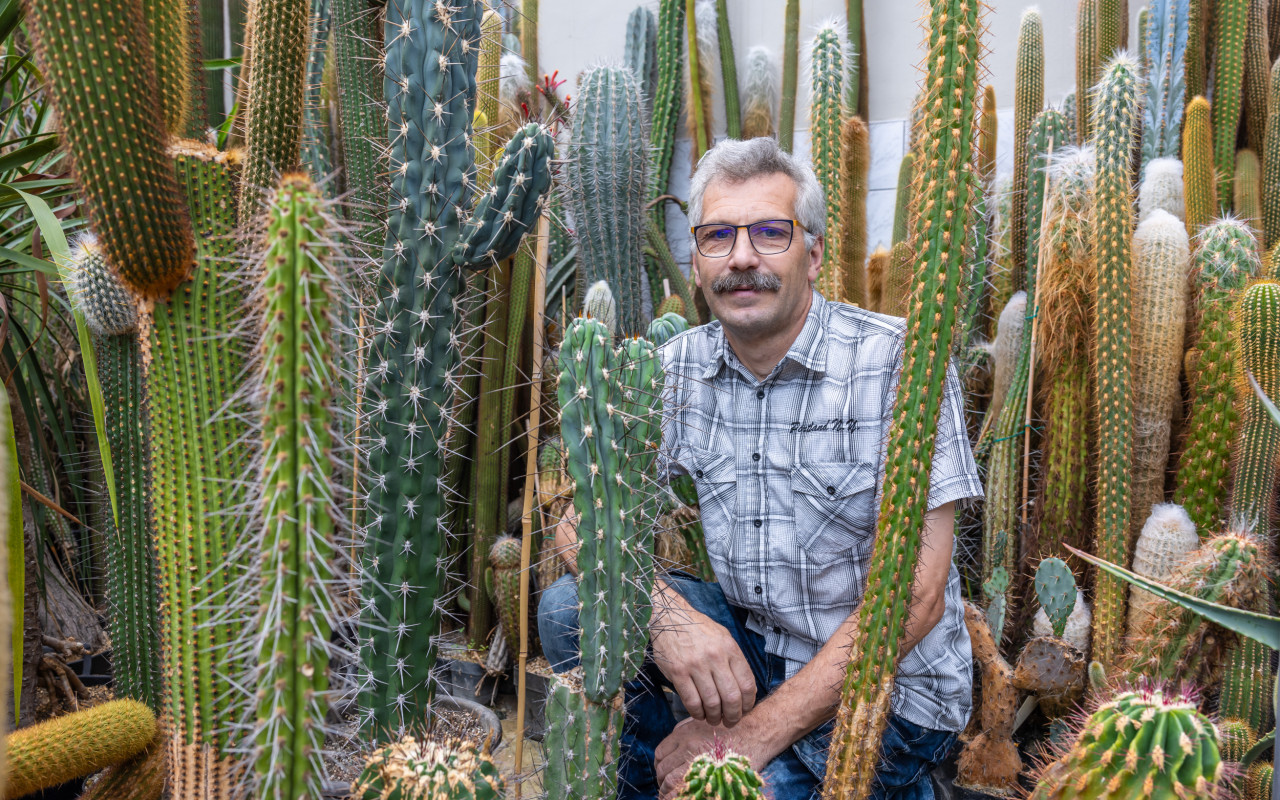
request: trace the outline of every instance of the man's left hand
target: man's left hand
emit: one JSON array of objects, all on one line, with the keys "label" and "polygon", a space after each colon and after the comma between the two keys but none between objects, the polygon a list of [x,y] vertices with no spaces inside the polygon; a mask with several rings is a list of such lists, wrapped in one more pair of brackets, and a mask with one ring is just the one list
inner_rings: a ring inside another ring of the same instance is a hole
[{"label": "man's left hand", "polygon": [[746,757],[758,772],[777,754],[770,751],[769,744],[756,735],[746,720],[732,728],[711,724],[690,717],[678,723],[673,731],[657,747],[655,753],[655,765],[661,800],[673,798],[683,781],[690,762],[698,756],[713,751],[717,741],[722,742],[726,748]]}]

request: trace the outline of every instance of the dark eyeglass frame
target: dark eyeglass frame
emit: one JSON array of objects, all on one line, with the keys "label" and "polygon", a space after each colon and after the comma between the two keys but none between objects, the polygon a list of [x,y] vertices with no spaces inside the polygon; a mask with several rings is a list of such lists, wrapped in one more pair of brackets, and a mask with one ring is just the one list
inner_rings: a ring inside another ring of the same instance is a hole
[{"label": "dark eyeglass frame", "polygon": [[[761,255],[776,255],[786,252],[794,240],[795,229],[804,227],[797,219],[770,219],[768,220],[761,220],[745,225],[735,226],[723,223],[709,223],[691,227],[690,229],[694,244],[698,251],[703,257],[712,258],[728,257],[736,246],[738,231],[742,229],[748,229],[748,240],[755,251]],[[751,237],[750,229],[763,224],[787,222],[791,225],[789,238],[785,247],[775,252],[763,253]],[[734,238],[730,243],[727,251],[717,255],[708,254],[703,251],[699,242],[698,231],[706,228],[732,229]]]}]

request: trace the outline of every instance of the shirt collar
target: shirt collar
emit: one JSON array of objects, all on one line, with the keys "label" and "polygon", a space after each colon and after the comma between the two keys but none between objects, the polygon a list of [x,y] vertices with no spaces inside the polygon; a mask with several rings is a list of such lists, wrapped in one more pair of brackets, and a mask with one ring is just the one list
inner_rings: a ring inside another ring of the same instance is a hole
[{"label": "shirt collar", "polygon": [[[825,373],[827,349],[827,326],[829,310],[827,301],[815,290],[811,290],[811,304],[803,328],[785,355],[783,361],[789,360],[804,368],[816,373]],[[712,380],[726,361],[728,345],[721,325],[717,322],[713,324],[711,357],[702,376],[704,380]]]}]

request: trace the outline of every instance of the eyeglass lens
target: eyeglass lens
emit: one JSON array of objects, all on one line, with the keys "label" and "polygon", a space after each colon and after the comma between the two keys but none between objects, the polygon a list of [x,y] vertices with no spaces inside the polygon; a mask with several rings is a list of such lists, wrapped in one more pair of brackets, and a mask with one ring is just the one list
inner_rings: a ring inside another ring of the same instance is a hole
[{"label": "eyeglass lens", "polygon": [[[792,222],[788,220],[772,220],[755,223],[747,227],[749,239],[757,252],[762,255],[771,255],[785,252],[789,247],[793,232]],[[708,257],[720,257],[730,254],[735,244],[738,230],[735,226],[710,224],[698,227],[696,238],[698,249],[701,254]]]}]

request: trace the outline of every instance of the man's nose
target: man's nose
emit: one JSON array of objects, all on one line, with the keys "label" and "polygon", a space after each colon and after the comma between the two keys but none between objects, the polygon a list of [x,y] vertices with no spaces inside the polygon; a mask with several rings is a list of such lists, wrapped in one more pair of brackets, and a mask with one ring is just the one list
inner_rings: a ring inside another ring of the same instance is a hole
[{"label": "man's nose", "polygon": [[734,245],[727,257],[727,268],[740,270],[754,268],[759,265],[759,256],[751,242],[747,227],[737,229]]}]

